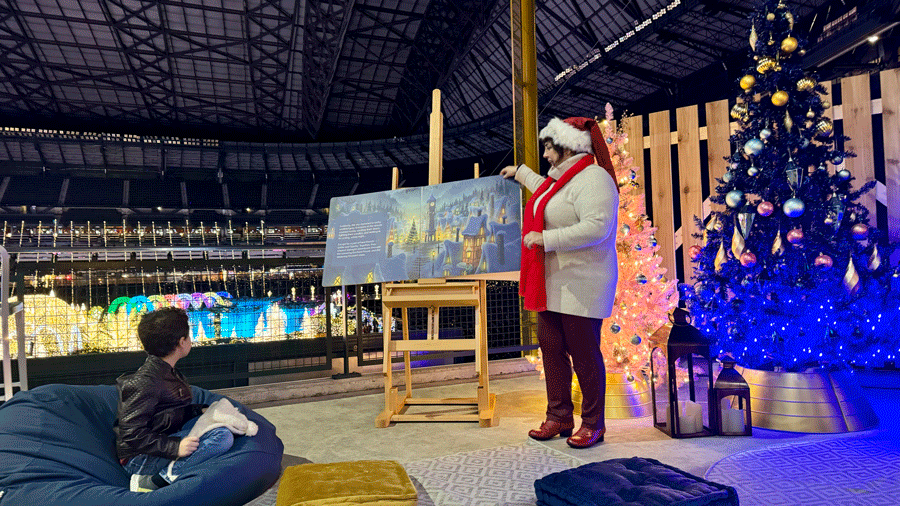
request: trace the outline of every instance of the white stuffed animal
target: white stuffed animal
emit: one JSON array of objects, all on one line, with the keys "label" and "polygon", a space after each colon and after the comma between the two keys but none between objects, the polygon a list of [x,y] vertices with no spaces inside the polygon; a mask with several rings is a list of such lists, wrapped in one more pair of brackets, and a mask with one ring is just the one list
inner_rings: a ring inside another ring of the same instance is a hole
[{"label": "white stuffed animal", "polygon": [[251,421],[226,399],[226,397],[212,403],[200,417],[190,432],[188,436],[199,437],[206,432],[215,428],[222,427],[227,427],[233,434],[240,435],[254,436],[257,432],[258,428],[257,424]]}]

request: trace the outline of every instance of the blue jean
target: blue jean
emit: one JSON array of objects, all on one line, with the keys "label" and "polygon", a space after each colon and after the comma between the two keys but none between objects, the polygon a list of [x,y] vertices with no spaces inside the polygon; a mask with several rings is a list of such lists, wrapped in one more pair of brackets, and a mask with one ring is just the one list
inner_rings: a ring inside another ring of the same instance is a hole
[{"label": "blue jean", "polygon": [[[212,458],[222,455],[230,449],[235,437],[227,427],[220,427],[208,431],[200,437],[198,448],[190,455],[184,458],[180,458],[173,461],[163,457],[144,454],[138,455],[130,459],[125,465],[125,469],[129,474],[150,475],[157,473],[169,483],[173,482],[178,476]],[[188,435],[193,424],[193,420],[185,424],[183,429],[170,436],[182,438]]]}]

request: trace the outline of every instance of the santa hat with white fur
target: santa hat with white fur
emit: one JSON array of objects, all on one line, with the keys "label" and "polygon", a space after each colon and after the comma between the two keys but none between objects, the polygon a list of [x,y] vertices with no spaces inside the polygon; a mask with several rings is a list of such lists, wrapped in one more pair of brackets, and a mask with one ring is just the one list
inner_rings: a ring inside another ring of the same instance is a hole
[{"label": "santa hat with white fur", "polygon": [[590,153],[594,155],[596,164],[604,168],[616,182],[615,173],[607,144],[596,121],[590,118],[578,117],[564,119],[552,118],[539,134],[539,140],[549,140],[558,147],[571,150],[575,153]]}]

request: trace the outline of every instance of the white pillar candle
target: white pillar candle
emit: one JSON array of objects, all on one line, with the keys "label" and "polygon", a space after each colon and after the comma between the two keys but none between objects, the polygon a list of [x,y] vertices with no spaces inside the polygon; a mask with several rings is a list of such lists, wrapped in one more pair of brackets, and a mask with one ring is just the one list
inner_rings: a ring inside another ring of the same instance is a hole
[{"label": "white pillar candle", "polygon": [[743,433],[745,429],[745,414],[743,409],[733,409],[729,406],[721,411],[722,423],[722,431],[726,433]]},{"label": "white pillar candle", "polygon": [[679,418],[680,426],[680,433],[685,434],[694,434],[702,431],[703,425],[703,417],[701,404],[691,401],[679,401],[680,414]]}]

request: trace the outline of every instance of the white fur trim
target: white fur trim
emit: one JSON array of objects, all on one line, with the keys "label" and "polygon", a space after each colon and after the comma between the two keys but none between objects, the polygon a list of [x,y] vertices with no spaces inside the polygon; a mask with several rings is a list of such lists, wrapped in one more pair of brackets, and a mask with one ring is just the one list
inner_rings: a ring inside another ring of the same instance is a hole
[{"label": "white fur trim", "polygon": [[576,153],[592,153],[593,149],[590,132],[580,130],[558,118],[553,118],[548,123],[539,133],[539,139],[550,139],[558,146],[569,149]]}]

